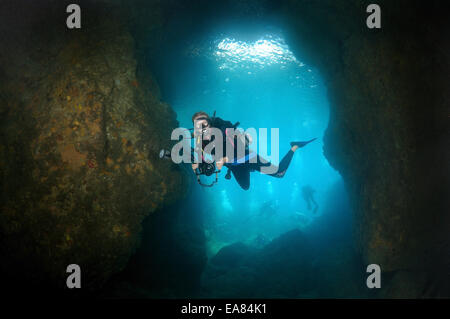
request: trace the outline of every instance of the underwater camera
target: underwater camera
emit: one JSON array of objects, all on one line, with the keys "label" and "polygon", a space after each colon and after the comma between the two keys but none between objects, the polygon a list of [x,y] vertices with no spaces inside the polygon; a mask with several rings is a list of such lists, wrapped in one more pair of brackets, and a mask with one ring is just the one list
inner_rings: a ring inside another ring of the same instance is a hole
[{"label": "underwater camera", "polygon": [[[216,167],[215,162],[200,162],[202,163],[198,163],[198,167],[195,171],[195,173],[197,177],[197,182],[202,186],[207,187],[211,187],[218,182],[218,173],[221,171],[216,170]],[[215,180],[209,184],[206,184],[201,181],[200,178],[201,175],[210,176],[214,174],[215,173],[216,175]],[[162,159],[171,159],[171,153],[169,150],[161,149],[159,156]],[[193,154],[194,154],[195,150],[192,148],[191,158],[192,164],[195,160],[195,158]]]}]

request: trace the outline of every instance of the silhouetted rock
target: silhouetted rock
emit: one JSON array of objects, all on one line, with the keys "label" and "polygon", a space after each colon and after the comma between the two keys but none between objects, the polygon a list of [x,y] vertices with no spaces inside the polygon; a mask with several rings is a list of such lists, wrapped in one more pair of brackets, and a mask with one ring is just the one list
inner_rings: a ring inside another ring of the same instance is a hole
[{"label": "silhouetted rock", "polygon": [[260,250],[254,250],[241,243],[237,243],[224,247],[210,261],[203,277],[203,285],[205,289],[205,295],[216,297],[240,297],[293,298],[307,293],[313,289],[314,281],[312,270],[314,254],[311,246],[300,230],[293,230],[275,239]]},{"label": "silhouetted rock", "polygon": [[[378,1],[382,12],[382,27],[378,30],[366,28],[365,4],[360,1],[335,0],[311,1],[285,1],[284,11],[290,31],[288,41],[294,53],[298,50],[306,63],[317,66],[326,81],[330,103],[330,121],[324,137],[324,153],[331,165],[338,170],[345,181],[355,215],[356,246],[367,264],[375,263],[382,266],[383,271],[396,271],[409,268],[411,274],[417,271],[418,281],[422,282],[422,269],[435,269],[441,256],[438,252],[431,258],[422,258],[431,250],[439,234],[447,233],[450,226],[448,211],[449,154],[446,104],[449,99],[449,92],[444,83],[449,83],[449,36],[448,19],[442,10],[440,1]],[[403,289],[393,289],[399,296],[403,293]],[[421,289],[415,289],[418,298]],[[402,284],[398,279],[393,285]]]},{"label": "silhouetted rock", "polygon": [[218,253],[211,259],[211,263],[218,267],[227,268],[231,268],[239,265],[244,258],[249,255],[253,252],[251,248],[244,244],[239,242],[224,247],[218,251]]},{"label": "silhouetted rock", "polygon": [[[2,277],[11,281],[11,287],[20,287],[24,281],[30,287],[66,287],[66,267],[70,264],[80,264],[84,288],[98,288],[113,274],[124,268],[138,244],[143,219],[163,204],[180,197],[184,191],[183,175],[170,162],[159,160],[158,155],[160,147],[169,147],[171,130],[177,126],[174,113],[167,104],[160,102],[159,92],[144,84],[153,81],[147,72],[136,73],[140,66],[135,56],[135,42],[124,24],[105,8],[106,3],[99,6],[83,3],[83,29],[67,31],[64,21],[65,6],[57,1],[42,1],[28,20],[19,14],[31,14],[25,5],[20,11],[17,4],[10,2],[1,5],[10,6],[0,32],[5,37],[0,44],[0,110],[1,118],[0,137],[1,195],[0,206],[0,248]],[[10,21],[15,14],[20,15],[17,19]]]}]

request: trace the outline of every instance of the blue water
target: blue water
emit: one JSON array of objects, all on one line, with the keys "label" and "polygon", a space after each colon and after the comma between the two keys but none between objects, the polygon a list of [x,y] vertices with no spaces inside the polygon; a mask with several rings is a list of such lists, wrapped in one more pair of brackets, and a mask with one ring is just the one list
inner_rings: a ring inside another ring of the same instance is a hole
[{"label": "blue water", "polygon": [[[205,215],[205,229],[209,256],[215,253],[223,246],[240,240],[250,245],[260,245],[293,228],[298,228],[305,232],[320,228],[317,223],[324,223],[323,206],[330,190],[342,178],[329,164],[323,154],[323,136],[329,120],[329,105],[326,85],[317,69],[303,62],[301,52],[297,50],[295,57],[285,40],[282,31],[273,29],[240,34],[238,30],[212,31],[194,40],[180,52],[167,52],[168,60],[174,61],[167,76],[171,85],[170,93],[162,96],[175,110],[181,127],[192,128],[191,115],[197,111],[202,110],[235,123],[239,120],[241,128],[279,128],[280,140],[280,160],[290,148],[289,142],[317,138],[317,140],[296,152],[286,175],[279,179],[255,172],[251,174],[251,185],[249,191],[242,190],[234,179],[226,180],[223,172],[217,185],[211,188],[199,188],[192,196],[198,196]],[[308,210],[300,189],[307,184],[316,190],[315,199],[319,205],[318,211]],[[269,213],[260,213],[264,205],[270,205]]]}]

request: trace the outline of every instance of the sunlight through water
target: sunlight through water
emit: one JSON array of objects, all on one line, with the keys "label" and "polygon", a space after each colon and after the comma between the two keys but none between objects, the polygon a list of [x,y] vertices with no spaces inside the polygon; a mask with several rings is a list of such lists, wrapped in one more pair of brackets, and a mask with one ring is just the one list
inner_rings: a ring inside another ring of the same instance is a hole
[{"label": "sunlight through water", "polygon": [[301,67],[305,66],[302,62],[298,61],[285,43],[283,39],[279,37],[270,35],[265,35],[264,37],[252,43],[248,43],[243,41],[239,41],[232,38],[225,38],[217,44],[215,53],[216,59],[220,64],[219,69],[232,69],[237,67],[244,68],[248,67],[248,62],[251,62],[261,68],[275,64],[279,64],[283,65],[288,64],[295,64]]}]

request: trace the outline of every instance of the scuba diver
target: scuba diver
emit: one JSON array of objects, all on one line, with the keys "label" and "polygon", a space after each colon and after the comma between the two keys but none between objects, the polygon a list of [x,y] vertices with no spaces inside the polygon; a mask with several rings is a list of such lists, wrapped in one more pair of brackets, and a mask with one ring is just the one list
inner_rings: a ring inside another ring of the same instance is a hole
[{"label": "scuba diver", "polygon": [[[227,167],[228,171],[225,177],[227,179],[231,179],[231,172],[242,189],[248,190],[250,186],[250,172],[257,171],[263,173],[263,167],[271,167],[275,173],[267,174],[273,177],[281,178],[285,175],[294,154],[298,149],[303,147],[316,139],[315,138],[308,141],[290,142],[290,149],[282,159],[277,167],[253,151],[249,149],[248,145],[252,143],[252,139],[250,135],[245,133],[239,133],[238,129],[234,132],[240,134],[239,138],[235,135],[230,138],[229,129],[236,129],[240,122],[233,124],[220,118],[215,116],[211,117],[206,112],[198,111],[192,117],[192,121],[194,125],[194,129],[202,139],[202,151],[206,144],[214,140],[210,133],[212,128],[218,128],[222,133],[223,139],[222,143],[224,151],[226,148],[226,142],[229,141],[233,147],[236,153],[239,143],[243,143],[245,148],[245,155],[243,159],[233,160],[225,156],[215,162],[219,173],[223,166]],[[192,168],[195,172],[199,167],[199,163],[193,163]],[[251,163],[249,159],[256,157],[256,163]],[[214,149],[210,155],[214,156]]]},{"label": "scuba diver", "polygon": [[302,196],[305,201],[307,204],[307,209],[310,210],[311,210],[311,203],[315,204],[314,205],[313,213],[315,214],[317,211],[319,206],[318,205],[314,198],[314,195],[315,191],[310,185],[306,185],[302,187]]},{"label": "scuba diver", "polygon": [[261,248],[266,245],[269,241],[267,237],[263,234],[259,233],[253,240],[253,244],[258,248]]},{"label": "scuba diver", "polygon": [[266,220],[271,219],[277,212],[279,207],[279,203],[278,200],[268,200],[264,202],[263,202],[259,208],[258,213],[248,216],[244,221],[244,223],[246,223],[251,219],[256,217],[256,218],[260,219],[262,218]]},{"label": "scuba diver", "polygon": [[266,201],[261,205],[259,214],[258,215],[259,217],[270,218],[276,214],[278,207],[278,201],[271,200],[267,200],[269,201]]}]

